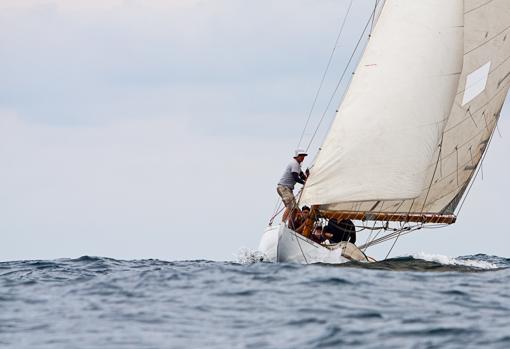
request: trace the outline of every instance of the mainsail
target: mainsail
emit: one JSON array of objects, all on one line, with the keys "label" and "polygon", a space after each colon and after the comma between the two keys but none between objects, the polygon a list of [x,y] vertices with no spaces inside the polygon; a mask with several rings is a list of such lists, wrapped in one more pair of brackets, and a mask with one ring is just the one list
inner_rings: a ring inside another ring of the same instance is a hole
[{"label": "mainsail", "polygon": [[316,160],[302,194],[301,202],[313,205],[320,211],[346,218],[359,219],[453,222],[455,210],[474,175],[494,132],[510,83],[510,18],[510,1],[506,0],[386,0],[385,4],[342,104]]}]

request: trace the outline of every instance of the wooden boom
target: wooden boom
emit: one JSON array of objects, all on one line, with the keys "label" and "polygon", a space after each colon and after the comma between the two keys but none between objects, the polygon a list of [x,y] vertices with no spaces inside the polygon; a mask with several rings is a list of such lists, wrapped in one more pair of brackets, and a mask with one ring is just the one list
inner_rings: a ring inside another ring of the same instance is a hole
[{"label": "wooden boom", "polygon": [[346,219],[366,221],[387,221],[410,222],[425,223],[448,224],[452,224],[456,222],[457,217],[454,215],[446,215],[426,213],[421,214],[417,213],[393,213],[371,212],[338,211],[327,211],[320,210],[320,216],[324,218],[342,220]]},{"label": "wooden boom", "polygon": [[454,215],[446,215],[426,213],[421,214],[413,213],[406,214],[404,213],[393,213],[371,212],[339,211],[319,210],[317,206],[312,206],[310,215],[305,224],[303,235],[308,238],[310,237],[316,217],[321,217],[329,219],[343,220],[346,219],[366,221],[386,221],[409,222],[424,223],[447,224],[452,224],[456,222],[457,217]]}]

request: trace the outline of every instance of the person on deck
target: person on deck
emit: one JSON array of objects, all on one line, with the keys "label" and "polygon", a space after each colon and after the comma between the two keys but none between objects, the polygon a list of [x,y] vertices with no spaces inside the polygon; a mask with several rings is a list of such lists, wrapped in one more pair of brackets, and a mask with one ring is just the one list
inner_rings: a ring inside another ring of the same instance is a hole
[{"label": "person on deck", "polygon": [[307,152],[302,150],[296,150],[295,155],[293,159],[286,168],[284,173],[277,186],[277,192],[282,199],[286,207],[286,208],[281,221],[286,222],[290,218],[291,223],[294,219],[297,211],[297,206],[293,191],[296,183],[304,184],[307,177],[301,170],[301,164],[307,155]]},{"label": "person on deck", "polygon": [[303,206],[299,212],[299,209],[296,213],[294,220],[290,222],[289,226],[298,233],[302,233],[304,229],[306,220],[307,220],[310,215],[310,208],[307,206]]},{"label": "person on deck", "polygon": [[337,243],[342,241],[346,241],[355,244],[356,240],[356,229],[354,223],[349,219],[338,222],[336,219],[330,219],[325,229],[325,233],[331,234],[329,240],[333,243]]},{"label": "person on deck", "polygon": [[319,244],[321,244],[326,240],[323,236],[323,227],[319,225],[317,225],[311,235],[310,239],[315,242]]}]

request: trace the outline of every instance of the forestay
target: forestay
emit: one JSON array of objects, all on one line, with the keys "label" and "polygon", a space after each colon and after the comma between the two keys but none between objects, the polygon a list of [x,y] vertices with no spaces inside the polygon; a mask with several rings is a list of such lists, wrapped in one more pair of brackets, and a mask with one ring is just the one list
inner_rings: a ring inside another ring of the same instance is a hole
[{"label": "forestay", "polygon": [[316,160],[300,200],[306,204],[319,205],[322,210],[355,212],[450,214],[454,212],[488,145],[507,93],[510,81],[510,6],[509,0],[423,0],[419,1],[387,0],[348,91]]}]

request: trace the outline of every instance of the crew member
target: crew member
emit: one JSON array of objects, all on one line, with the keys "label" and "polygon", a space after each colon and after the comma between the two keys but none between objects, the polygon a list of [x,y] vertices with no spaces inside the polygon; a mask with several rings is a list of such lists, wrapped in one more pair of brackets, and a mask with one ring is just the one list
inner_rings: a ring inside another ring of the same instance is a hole
[{"label": "crew member", "polygon": [[281,221],[287,222],[290,214],[291,221],[293,221],[297,210],[297,206],[293,191],[296,183],[304,184],[307,177],[301,170],[301,164],[307,155],[307,152],[303,150],[296,150],[295,155],[293,159],[286,168],[284,173],[277,186],[277,191],[285,204],[286,208]]},{"label": "crew member", "polygon": [[305,226],[306,220],[309,218],[310,214],[310,208],[307,206],[303,206],[300,211],[298,210],[295,216],[295,218],[290,225],[290,227],[298,233],[302,234],[303,231]]},{"label": "crew member", "polygon": [[323,236],[323,227],[319,225],[317,225],[311,235],[310,239],[315,242],[319,244],[321,244],[326,240]]},{"label": "crew member", "polygon": [[326,227],[325,228],[325,232],[331,234],[331,238],[327,238],[333,243],[337,243],[342,241],[346,241],[355,244],[356,240],[356,229],[354,223],[349,219],[338,221],[335,219],[330,219]]}]

